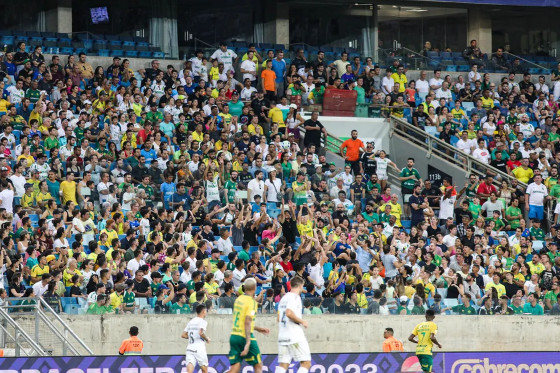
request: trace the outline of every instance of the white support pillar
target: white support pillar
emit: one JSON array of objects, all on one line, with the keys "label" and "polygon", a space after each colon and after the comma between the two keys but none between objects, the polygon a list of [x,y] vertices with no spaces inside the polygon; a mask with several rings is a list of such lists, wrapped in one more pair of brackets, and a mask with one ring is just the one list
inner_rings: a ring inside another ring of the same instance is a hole
[{"label": "white support pillar", "polygon": [[493,52],[492,45],[492,24],[490,15],[482,9],[478,8],[468,8],[468,28],[466,45],[470,45],[470,40],[477,40],[478,46],[483,53],[491,54]]}]

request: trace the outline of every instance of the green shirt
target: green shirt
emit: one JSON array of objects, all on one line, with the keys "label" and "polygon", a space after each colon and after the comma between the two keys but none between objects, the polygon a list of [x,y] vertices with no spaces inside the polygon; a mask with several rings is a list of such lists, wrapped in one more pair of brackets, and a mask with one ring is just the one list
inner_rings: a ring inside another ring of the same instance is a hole
[{"label": "green shirt", "polygon": [[152,122],[153,123],[158,123],[163,121],[164,119],[162,112],[156,111],[157,112],[149,111],[146,116],[146,120],[148,120]]},{"label": "green shirt", "polygon": [[406,168],[403,168],[399,176],[402,177],[408,177],[413,175],[417,178],[415,179],[409,179],[402,181],[401,186],[401,188],[412,190],[417,181],[421,179],[419,172],[414,168],[410,169],[408,167],[404,167]]},{"label": "green shirt", "polygon": [[152,200],[155,194],[154,190],[151,185],[144,186],[143,184],[139,184],[138,187],[138,189],[143,189],[145,192],[147,196],[146,201],[147,203],[151,203]]},{"label": "green shirt", "polygon": [[44,143],[47,150],[50,150],[54,148],[58,148],[59,146],[59,142],[57,138],[51,139],[53,138],[49,137],[45,139]]},{"label": "green shirt", "polygon": [[226,201],[227,203],[234,202],[235,200],[235,196],[237,189],[237,183],[230,180],[228,180],[224,185],[224,189],[227,190],[226,197]]},{"label": "green shirt", "polygon": [[193,312],[188,304],[183,304],[185,305],[181,306],[177,303],[175,303],[170,306],[170,313],[175,314],[190,314]]},{"label": "green shirt", "polygon": [[537,303],[536,303],[534,307],[528,302],[524,305],[523,309],[523,313],[528,313],[534,315],[543,315],[544,313],[542,306]]},{"label": "green shirt", "polygon": [[126,307],[130,307],[134,306],[135,302],[135,295],[131,290],[130,292],[126,291],[125,292],[123,295],[123,302],[122,302]]},{"label": "green shirt", "polygon": [[360,104],[365,103],[365,91],[363,87],[357,86],[353,88],[357,93],[357,104]]},{"label": "green shirt", "polygon": [[549,195],[552,197],[556,198],[560,197],[560,184],[555,184],[551,189]]},{"label": "green shirt", "polygon": [[151,292],[152,296],[156,296],[158,289],[161,284],[157,284],[153,282],[150,284]]},{"label": "green shirt", "polygon": [[375,183],[374,185],[371,181],[368,181],[366,185],[366,190],[369,192],[374,189],[378,189],[379,192],[381,192],[381,187],[379,183]]},{"label": "green shirt", "polygon": [[414,315],[424,315],[425,311],[423,307],[419,306],[414,306],[412,309],[411,314]]},{"label": "green shirt", "polygon": [[473,217],[473,222],[479,217],[481,209],[481,205],[477,205],[470,201],[468,210],[470,211]]},{"label": "green shirt", "polygon": [[234,116],[238,116],[238,117],[242,114],[242,110],[244,106],[244,103],[241,101],[239,99],[237,103],[230,101],[228,105],[229,107],[229,113]]},{"label": "green shirt", "polygon": [[535,237],[535,239],[540,241],[544,241],[545,237],[545,235],[544,231],[540,228],[531,227],[529,231],[531,237]]},{"label": "green shirt", "polygon": [[460,305],[459,305],[452,307],[453,312],[454,312],[461,315],[476,315],[476,310],[471,306],[466,307],[466,306],[462,304]]},{"label": "green shirt", "polygon": [[509,220],[512,229],[514,229],[518,228],[520,224],[520,220],[522,216],[522,214],[520,208],[512,206],[509,206],[506,210],[506,216],[510,216],[517,217],[516,219]]},{"label": "green shirt", "polygon": [[523,307],[517,307],[512,304],[510,307],[514,310],[514,314],[523,314]]},{"label": "green shirt", "polygon": [[109,306],[98,306],[97,303],[92,303],[94,304],[90,305],[87,311],[87,315],[88,314],[102,315],[106,313],[112,312],[112,308]]},{"label": "green shirt", "polygon": [[245,250],[241,250],[238,254],[238,259],[242,259],[245,263],[246,262],[250,260],[250,256],[249,255]]},{"label": "green shirt", "polygon": [[552,291],[548,291],[545,296],[544,299],[549,299],[551,303],[551,306],[557,303],[557,297],[559,293],[555,293]]},{"label": "green shirt", "polygon": [[34,90],[30,88],[26,91],[25,96],[25,97],[30,99],[31,103],[31,104],[35,104],[39,99],[41,94],[39,90]]},{"label": "green shirt", "polygon": [[300,188],[305,186],[307,182],[300,183],[296,181],[295,180],[292,184],[292,188],[294,191],[294,201],[296,204],[296,206],[304,205],[307,204],[307,192],[305,188],[303,190],[297,191],[296,192],[296,188]]},{"label": "green shirt", "polygon": [[373,222],[377,223],[378,221],[379,223],[379,216],[377,213],[373,212],[370,217],[366,212],[363,212],[362,215],[365,220],[370,223]]}]

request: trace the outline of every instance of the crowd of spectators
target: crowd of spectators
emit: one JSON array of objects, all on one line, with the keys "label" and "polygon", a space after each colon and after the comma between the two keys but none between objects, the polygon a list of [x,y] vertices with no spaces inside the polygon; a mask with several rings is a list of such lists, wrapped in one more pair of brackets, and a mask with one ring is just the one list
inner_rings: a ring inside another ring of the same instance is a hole
[{"label": "crowd of spectators", "polygon": [[[423,314],[426,308],[462,314],[558,313],[560,260],[557,248],[560,238],[555,225],[542,227],[544,200],[557,196],[556,125],[545,113],[556,114],[544,81],[538,86],[510,75],[496,92],[487,80],[477,75],[476,64],[468,78],[453,83],[436,71],[429,83],[424,72],[415,84],[407,81],[405,68],[396,62],[383,79],[373,61],[348,60],[348,54],[328,65],[320,51],[314,61],[307,61],[303,51],[288,65],[279,50],[262,57],[253,48],[239,57],[223,43],[210,57],[198,52],[180,71],[169,65],[164,72],[156,59],[147,70],[131,71],[129,61],[116,57],[108,68],[90,66],[86,55],[70,56],[65,67],[55,55],[47,66],[39,46],[29,55],[24,46],[3,56],[0,107],[0,265],[2,276],[0,299],[14,297],[28,303],[41,296],[59,313],[65,310],[66,299],[75,298],[91,314],[140,312],[189,313],[203,302],[217,311],[230,309],[246,277],[254,277],[260,286],[257,298],[261,312],[272,312],[294,276],[305,278],[304,304],[307,313]],[[316,111],[306,120],[300,114],[301,105],[320,104],[326,88],[355,89],[363,102],[383,99],[393,116],[404,116],[406,106],[418,106],[411,119],[418,127],[437,126],[443,139],[461,134],[462,150],[472,151],[500,170],[502,158],[515,180],[496,189],[493,174],[481,181],[472,176],[461,191],[447,178],[439,189],[414,169],[414,158],[399,166],[372,143],[363,143],[355,130],[339,150],[347,162],[343,170],[327,162],[322,139],[327,133]],[[401,195],[392,192],[387,178],[391,168],[399,170]],[[527,125],[524,114],[539,115],[539,129]],[[462,108],[467,102],[477,102],[469,117]],[[530,186],[526,191],[517,186],[516,178]],[[242,82],[235,80],[236,67],[243,76]]]}]

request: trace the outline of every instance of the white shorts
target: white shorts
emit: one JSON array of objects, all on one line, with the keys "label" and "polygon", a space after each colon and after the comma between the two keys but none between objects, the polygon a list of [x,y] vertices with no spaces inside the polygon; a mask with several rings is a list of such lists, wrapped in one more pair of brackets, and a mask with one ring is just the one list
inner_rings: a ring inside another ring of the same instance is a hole
[{"label": "white shorts", "polygon": [[278,356],[278,363],[286,363],[288,364],[292,362],[292,360],[298,362],[307,361],[311,361],[311,355],[307,339],[299,342],[288,345],[279,345],[278,348],[279,351]]},{"label": "white shorts", "polygon": [[388,174],[384,172],[381,172],[377,171],[378,180],[388,180]]},{"label": "white shorts", "polygon": [[198,363],[199,366],[208,366],[208,359],[207,355],[206,350],[205,348],[199,348],[197,349],[187,349],[185,363],[186,361],[186,365],[191,364],[192,364],[195,368]]}]

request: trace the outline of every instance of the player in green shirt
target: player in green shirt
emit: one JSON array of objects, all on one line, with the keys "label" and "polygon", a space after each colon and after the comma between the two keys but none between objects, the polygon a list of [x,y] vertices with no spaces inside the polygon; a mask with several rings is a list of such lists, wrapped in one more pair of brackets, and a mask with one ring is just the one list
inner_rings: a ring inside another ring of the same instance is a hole
[{"label": "player in green shirt", "polygon": [[297,176],[297,180],[292,183],[292,189],[294,193],[294,201],[296,204],[296,206],[305,205],[307,204],[307,196],[308,184],[305,178],[305,174],[300,171]]}]

